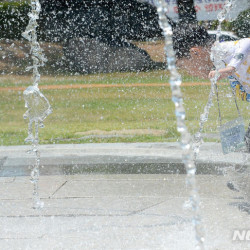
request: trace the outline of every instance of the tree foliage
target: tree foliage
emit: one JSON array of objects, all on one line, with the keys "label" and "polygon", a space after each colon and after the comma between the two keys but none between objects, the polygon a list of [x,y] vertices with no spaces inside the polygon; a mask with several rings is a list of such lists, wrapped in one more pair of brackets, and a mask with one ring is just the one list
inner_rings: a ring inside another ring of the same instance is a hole
[{"label": "tree foliage", "polygon": [[30,9],[30,8],[29,4],[25,1],[21,1],[19,2],[8,2],[0,3],[0,38],[17,39],[21,39],[21,34],[25,29],[28,23],[28,17],[27,15]]},{"label": "tree foliage", "polygon": [[250,37],[250,9],[249,9],[240,13],[236,20],[232,22],[232,29],[237,35],[238,36],[242,38],[246,37]]}]

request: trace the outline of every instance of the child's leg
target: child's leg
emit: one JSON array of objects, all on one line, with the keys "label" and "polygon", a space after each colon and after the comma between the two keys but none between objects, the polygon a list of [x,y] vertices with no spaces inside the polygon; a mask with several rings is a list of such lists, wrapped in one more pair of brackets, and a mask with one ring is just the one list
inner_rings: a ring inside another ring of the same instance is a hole
[{"label": "child's leg", "polygon": [[[239,81],[238,81],[232,76],[227,77],[229,78],[230,84],[233,89],[235,92],[236,96],[240,98],[241,100],[245,101],[250,102],[250,94],[246,93],[246,92],[243,88]],[[245,135],[245,139],[247,148],[247,151],[250,152],[250,125],[249,123],[248,129]]]},{"label": "child's leg", "polygon": [[249,123],[248,129],[246,133],[245,138],[247,149],[247,150],[250,154],[250,125]]}]

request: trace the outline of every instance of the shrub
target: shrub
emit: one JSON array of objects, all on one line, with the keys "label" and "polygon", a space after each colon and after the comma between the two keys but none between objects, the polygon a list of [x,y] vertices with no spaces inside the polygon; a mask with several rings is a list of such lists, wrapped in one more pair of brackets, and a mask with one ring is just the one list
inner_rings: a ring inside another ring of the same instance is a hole
[{"label": "shrub", "polygon": [[250,9],[249,9],[240,13],[236,20],[232,22],[232,29],[237,35],[238,36],[242,38],[246,37],[250,37]]},{"label": "shrub", "polygon": [[27,1],[21,1],[17,2],[8,2],[0,3],[0,38],[17,39],[19,39],[18,40],[22,38],[21,34],[25,29],[28,23],[28,17],[27,15],[30,9],[30,7]]}]

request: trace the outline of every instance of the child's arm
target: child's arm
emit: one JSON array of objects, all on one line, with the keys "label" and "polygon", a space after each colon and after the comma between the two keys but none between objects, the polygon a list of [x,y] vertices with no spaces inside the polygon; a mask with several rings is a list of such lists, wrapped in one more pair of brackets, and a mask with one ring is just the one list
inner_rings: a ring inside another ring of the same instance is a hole
[{"label": "child's arm", "polygon": [[[220,75],[219,79],[226,78],[228,76],[232,75],[235,71],[235,67],[232,66],[228,66],[222,69],[219,69],[218,71]],[[210,79],[215,77],[216,72],[214,69],[212,72],[211,70],[208,76]]]},{"label": "child's arm", "polygon": [[[232,56],[232,58],[226,67],[219,70],[218,71],[220,74],[220,75],[219,79],[224,78],[233,74],[243,62],[248,55],[250,51],[250,40],[249,38],[245,38],[238,41],[236,41],[236,43],[238,46],[236,50]],[[209,78],[213,78],[215,77],[215,73],[216,71],[211,71],[208,76]]]}]

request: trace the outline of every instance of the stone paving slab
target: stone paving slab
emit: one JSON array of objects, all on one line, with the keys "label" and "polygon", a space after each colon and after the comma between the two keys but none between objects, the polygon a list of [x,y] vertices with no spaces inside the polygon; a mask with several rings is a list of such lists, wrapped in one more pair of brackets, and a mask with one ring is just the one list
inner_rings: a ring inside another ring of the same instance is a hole
[{"label": "stone paving slab", "polygon": [[[185,175],[143,175],[105,175],[40,176],[40,193],[45,205],[42,210],[32,210],[32,185],[27,177],[0,177],[1,190],[0,203],[0,249],[68,249],[115,249],[151,249],[188,250],[195,249],[194,233],[192,223],[192,216],[187,202],[189,194],[185,184]],[[250,205],[246,203],[239,193],[233,192],[226,187],[227,180],[224,176],[204,175],[197,175],[197,184],[200,192],[201,212],[205,227],[206,235],[206,249],[217,250],[246,250],[250,248],[250,241],[232,241],[233,230],[250,229]]]}]

